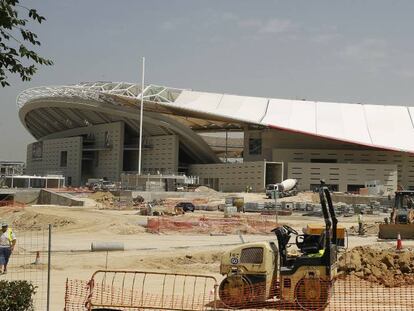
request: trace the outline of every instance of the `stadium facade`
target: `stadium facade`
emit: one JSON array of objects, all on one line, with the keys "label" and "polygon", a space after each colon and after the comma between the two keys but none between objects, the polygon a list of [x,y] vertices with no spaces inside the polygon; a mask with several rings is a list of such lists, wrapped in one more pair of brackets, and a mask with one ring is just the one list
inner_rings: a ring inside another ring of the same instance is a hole
[{"label": "stadium facade", "polygon": [[66,86],[53,86],[33,88],[23,91],[17,98],[20,120],[37,141],[27,147],[27,173],[40,175],[61,173],[65,176],[67,185],[81,186],[90,178],[105,178],[118,182],[123,174],[137,171],[140,103],[143,96],[144,104],[142,164],[143,174],[199,176],[199,183],[223,191],[244,191],[248,185],[255,191],[262,191],[267,183],[274,183],[286,178],[298,179],[300,189],[311,189],[322,178],[337,191],[355,191],[369,181],[377,181],[390,191],[395,190],[399,184],[408,189],[414,189],[414,107],[355,104],[262,98],[202,92],[151,85],[144,88],[132,83],[95,82]]}]

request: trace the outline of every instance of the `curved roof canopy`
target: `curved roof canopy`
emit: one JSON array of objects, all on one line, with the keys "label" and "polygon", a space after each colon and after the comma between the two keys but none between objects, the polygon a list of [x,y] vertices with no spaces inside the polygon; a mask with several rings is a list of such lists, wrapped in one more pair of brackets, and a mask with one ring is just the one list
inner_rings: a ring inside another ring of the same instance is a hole
[{"label": "curved roof canopy", "polygon": [[35,137],[39,138],[48,135],[48,129],[41,129],[41,124],[37,124],[38,130],[34,129],[35,119],[30,126],[30,111],[37,109],[50,107],[51,102],[60,101],[82,103],[83,109],[91,109],[90,103],[98,104],[101,112],[109,107],[125,113],[136,113],[142,96],[144,100],[144,109],[154,115],[162,115],[166,117],[163,122],[171,122],[175,120],[195,130],[207,130],[241,128],[246,125],[273,128],[376,148],[414,153],[414,107],[355,104],[264,98],[202,92],[149,85],[142,91],[138,85],[130,83],[94,82],[69,86],[43,87],[24,90],[17,99],[21,121]]}]

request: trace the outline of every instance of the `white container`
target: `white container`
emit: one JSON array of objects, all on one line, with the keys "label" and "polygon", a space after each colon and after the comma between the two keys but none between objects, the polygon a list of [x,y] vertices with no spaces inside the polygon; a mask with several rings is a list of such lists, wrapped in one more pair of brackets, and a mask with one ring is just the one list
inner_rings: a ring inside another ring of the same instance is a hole
[{"label": "white container", "polygon": [[230,217],[235,214],[237,213],[237,208],[233,206],[229,205],[226,205],[224,208],[224,217],[226,218]]}]

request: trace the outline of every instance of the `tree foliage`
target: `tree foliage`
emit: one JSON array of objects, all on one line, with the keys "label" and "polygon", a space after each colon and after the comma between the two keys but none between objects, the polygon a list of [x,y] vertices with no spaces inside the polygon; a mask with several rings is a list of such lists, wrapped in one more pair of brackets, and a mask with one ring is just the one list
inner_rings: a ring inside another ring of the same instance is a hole
[{"label": "tree foliage", "polygon": [[33,296],[36,292],[36,287],[31,284],[30,282],[22,280],[16,281],[12,281],[0,280],[0,310],[5,311],[34,311],[33,300]]},{"label": "tree foliage", "polygon": [[41,45],[37,35],[28,28],[30,22],[42,23],[46,17],[39,15],[35,9],[30,9],[19,4],[19,0],[0,0],[0,83],[2,87],[10,85],[7,81],[7,72],[20,75],[21,81],[29,81],[34,74],[36,73],[37,69],[36,65],[51,65],[54,63],[50,60],[40,56],[31,48]]}]

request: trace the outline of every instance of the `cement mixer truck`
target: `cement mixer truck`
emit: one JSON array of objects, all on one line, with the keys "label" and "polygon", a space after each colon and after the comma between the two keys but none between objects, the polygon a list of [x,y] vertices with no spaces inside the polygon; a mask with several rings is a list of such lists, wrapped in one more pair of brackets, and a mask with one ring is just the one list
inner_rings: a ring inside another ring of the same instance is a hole
[{"label": "cement mixer truck", "polygon": [[280,183],[274,184],[268,184],[266,187],[266,194],[267,198],[272,198],[272,193],[277,190],[278,196],[279,198],[291,196],[293,196],[297,194],[297,190],[296,188],[298,183],[296,179],[286,179]]}]

